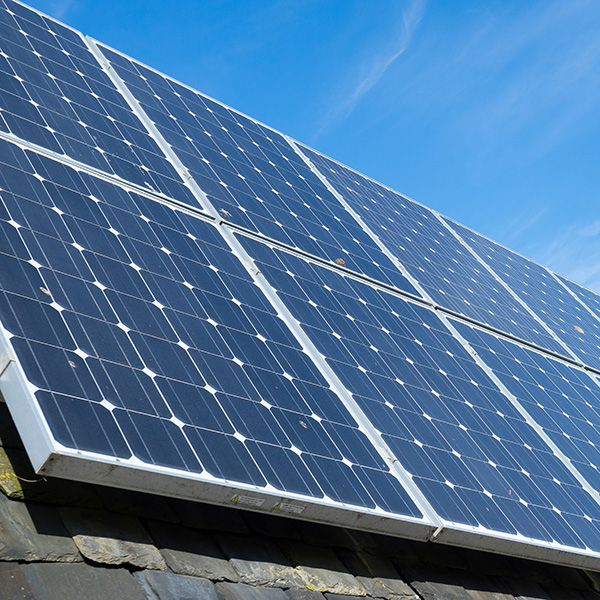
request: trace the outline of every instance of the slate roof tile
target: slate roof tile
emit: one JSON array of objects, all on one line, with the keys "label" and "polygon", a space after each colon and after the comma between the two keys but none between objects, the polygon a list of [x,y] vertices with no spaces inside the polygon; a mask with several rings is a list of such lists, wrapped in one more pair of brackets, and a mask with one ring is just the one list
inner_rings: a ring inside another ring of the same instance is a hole
[{"label": "slate roof tile", "polygon": [[[32,600],[147,600],[146,596],[131,573],[127,569],[119,568],[108,568],[97,565],[93,566],[82,563],[69,564],[65,563],[31,563],[18,566],[20,567],[19,581],[23,587],[23,599]],[[9,600],[9,596],[4,599]]]},{"label": "slate roof tile", "polygon": [[312,546],[298,542],[283,542],[278,542],[286,555],[296,567],[298,573],[308,588],[323,592],[348,595],[365,596],[367,592],[360,582],[347,570],[332,550],[324,547]]},{"label": "slate roof tile", "polygon": [[216,590],[214,583],[209,580],[181,575],[166,571],[146,571],[148,570],[134,573],[136,580],[145,594],[148,600],[221,600],[221,597]]},{"label": "slate roof tile", "polygon": [[86,558],[93,562],[114,565],[127,564],[141,568],[162,570],[167,568],[164,560],[158,551],[149,535],[137,518],[127,515],[101,510],[72,507],[60,507],[59,512],[63,521],[79,550]]},{"label": "slate roof tile", "polygon": [[83,560],[73,540],[69,535],[55,507],[36,503],[25,503],[13,501],[0,494],[0,560],[70,562],[78,562]]},{"label": "slate roof tile", "polygon": [[184,575],[207,578],[216,581],[226,580],[236,582],[239,578],[237,572],[220,551],[212,537],[209,533],[175,524],[169,524],[157,521],[148,521],[147,525],[154,541],[172,572]]},{"label": "slate roof tile", "polygon": [[221,582],[216,585],[217,590],[224,600],[288,600],[288,597],[283,590],[276,588],[259,588],[243,584]]},{"label": "slate roof tile", "polygon": [[269,540],[252,536],[215,535],[216,541],[222,551],[238,574],[240,582],[256,586],[281,587],[285,588],[301,586],[304,581],[275,543]]}]

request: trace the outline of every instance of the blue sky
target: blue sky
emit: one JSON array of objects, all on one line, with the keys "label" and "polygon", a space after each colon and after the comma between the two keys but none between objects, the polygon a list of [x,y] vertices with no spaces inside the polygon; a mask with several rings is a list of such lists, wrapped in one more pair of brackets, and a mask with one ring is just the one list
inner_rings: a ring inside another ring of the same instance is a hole
[{"label": "blue sky", "polygon": [[370,176],[517,251],[600,292],[600,3],[595,0],[545,0],[540,2],[516,0],[328,0],[225,0],[108,2],[104,0],[35,0],[31,5]]}]

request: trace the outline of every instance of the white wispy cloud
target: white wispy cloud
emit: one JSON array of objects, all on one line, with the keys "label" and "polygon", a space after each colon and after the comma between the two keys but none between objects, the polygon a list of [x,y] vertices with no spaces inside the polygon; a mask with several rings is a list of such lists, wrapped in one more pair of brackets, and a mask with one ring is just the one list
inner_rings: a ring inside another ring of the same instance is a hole
[{"label": "white wispy cloud", "polygon": [[[597,11],[589,0],[573,0],[567,3],[555,0],[542,3],[536,2],[531,9],[516,15],[488,15],[485,24],[491,36],[483,38],[478,31],[471,31],[464,42],[469,52],[457,53],[454,64],[449,66],[455,82],[453,87],[457,96],[464,98],[469,93],[474,94],[474,101],[465,101],[465,108],[457,113],[456,126],[470,135],[473,141],[485,149],[492,148],[524,134],[529,155],[543,155],[585,127],[586,116],[597,109],[600,98],[600,81],[597,76],[600,66],[600,39],[597,35],[597,20],[590,17]],[[550,39],[554,50],[548,51]],[[546,49],[539,53],[540,44]]]},{"label": "white wispy cloud", "polygon": [[58,20],[64,20],[64,19],[68,12],[72,9],[75,4],[75,0],[58,0],[51,3],[51,10],[50,15]]},{"label": "white wispy cloud", "polygon": [[364,96],[377,85],[394,63],[405,53],[422,18],[425,6],[425,0],[411,0],[403,10],[394,28],[392,36],[375,50],[369,49],[368,53],[362,56],[356,64],[351,65],[343,77],[348,79],[348,73],[357,73],[359,77],[352,77],[351,85],[344,88],[335,95],[332,106],[321,121],[317,135],[333,124],[344,120],[351,114]]},{"label": "white wispy cloud", "polygon": [[499,231],[499,236],[510,246],[513,242],[517,241],[528,232],[540,221],[547,211],[545,207],[538,209],[534,209],[526,208],[517,215],[506,225]]},{"label": "white wispy cloud", "polygon": [[528,255],[536,261],[547,266],[553,270],[595,291],[600,293],[600,218],[590,223],[585,224],[580,222],[567,225],[558,231],[552,239],[543,241],[538,240],[529,250]]}]

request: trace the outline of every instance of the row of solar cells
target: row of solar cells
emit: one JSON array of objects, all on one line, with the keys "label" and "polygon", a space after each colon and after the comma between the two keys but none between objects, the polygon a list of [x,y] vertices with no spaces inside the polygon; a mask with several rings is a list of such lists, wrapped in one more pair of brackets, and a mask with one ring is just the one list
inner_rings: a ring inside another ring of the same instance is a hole
[{"label": "row of solar cells", "polygon": [[[102,52],[222,216],[230,222],[415,295],[419,293],[313,171],[281,135],[103,46]],[[545,269],[451,222],[444,223],[431,211],[304,147],[300,148],[343,199],[409,272],[435,303],[527,341],[600,369],[600,327],[597,296],[556,278]],[[0,114],[0,128],[23,139],[199,208],[199,204],[92,54],[81,35],[14,2],[3,2],[0,14],[1,43],[0,78],[4,101]],[[451,232],[453,228],[477,254],[479,259]],[[550,335],[549,329],[558,335],[560,342]]]}]

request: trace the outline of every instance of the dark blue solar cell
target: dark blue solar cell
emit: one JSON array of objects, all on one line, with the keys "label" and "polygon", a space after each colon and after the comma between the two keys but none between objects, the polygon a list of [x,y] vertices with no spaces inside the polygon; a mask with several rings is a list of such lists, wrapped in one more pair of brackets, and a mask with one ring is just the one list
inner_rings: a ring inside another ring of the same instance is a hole
[{"label": "dark blue solar cell", "polygon": [[48,304],[10,293],[1,293],[0,298],[0,312],[3,316],[3,325],[9,332],[21,337],[51,345],[63,347],[72,350],[76,348],[73,338],[68,328],[56,309]]},{"label": "dark blue solar cell", "polygon": [[201,472],[202,468],[185,435],[180,427],[168,420],[132,411],[125,411],[117,408],[112,411],[123,433],[135,456],[150,464],[194,472]]},{"label": "dark blue solar cell", "polygon": [[282,424],[290,441],[298,448],[303,451],[313,450],[311,451],[322,456],[328,456],[340,460],[344,457],[326,432],[322,424],[313,418],[308,418],[303,414],[277,408],[273,408],[272,411],[277,421]]},{"label": "dark blue solar cell", "polygon": [[83,359],[72,351],[58,347],[16,337],[11,338],[11,343],[17,354],[29,381],[38,388],[58,393],[97,401],[101,401],[102,397],[89,369]]},{"label": "dark blue solar cell", "polygon": [[29,260],[31,257],[24,244],[15,227],[3,218],[0,222],[0,254],[11,255],[23,260]]},{"label": "dark blue solar cell", "polygon": [[77,344],[78,348],[91,356],[112,360],[124,364],[130,364],[141,369],[143,364],[127,334],[120,328],[114,324],[70,312],[66,312],[63,318]]},{"label": "dark blue solar cell", "polygon": [[186,435],[205,468],[210,474],[221,479],[264,486],[266,481],[246,447],[242,442],[233,436],[192,427],[185,427]]},{"label": "dark blue solar cell", "polygon": [[475,527],[480,524],[478,519],[473,516],[460,497],[455,492],[452,487],[434,480],[417,477],[413,479],[422,490],[438,515],[447,522],[465,524]]},{"label": "dark blue solar cell", "polygon": [[44,282],[40,276],[38,270],[28,262],[16,258],[8,255],[2,255],[2,259],[0,262],[0,285],[3,290],[9,292],[46,302],[51,302],[45,291]]},{"label": "dark blue solar cell", "polygon": [[55,435],[58,442],[72,448],[125,459],[130,458],[131,454],[129,447],[110,412],[99,404],[54,393],[40,391],[35,395],[46,418]]},{"label": "dark blue solar cell", "polygon": [[[323,497],[323,493],[312,474],[298,455],[289,449],[249,440],[245,445],[266,479],[271,485],[279,489],[285,489],[294,493],[321,498]],[[403,515],[413,507],[403,506]],[[390,494],[386,494],[386,499]],[[418,512],[415,516],[419,516]]]},{"label": "dark blue solar cell", "polygon": [[108,360],[101,360],[87,359],[86,361],[105,399],[115,406],[147,414],[170,418],[171,414],[169,407],[150,377],[142,371],[123,364],[119,364]]},{"label": "dark blue solar cell", "polygon": [[157,385],[164,397],[168,398],[169,406],[177,418],[194,426],[230,434],[235,434],[235,429],[222,406],[215,396],[202,387],[158,376],[155,380]]},{"label": "dark blue solar cell", "polygon": [[343,449],[346,455],[351,457],[354,463],[373,468],[385,470],[386,466],[381,456],[376,453],[372,445],[367,439],[365,435],[359,432],[354,428],[332,423],[324,423],[324,429],[338,447]]},{"label": "dark blue solar cell", "polygon": [[388,473],[375,469],[365,468],[354,466],[353,469],[355,474],[366,489],[368,489],[377,504],[391,513],[408,514],[414,517],[419,517],[420,513],[407,501],[405,492],[398,480],[393,477]]},{"label": "dark blue solar cell", "polygon": [[328,497],[334,500],[353,505],[364,506],[371,508],[375,508],[375,503],[371,498],[357,476],[351,468],[340,461],[315,455],[309,455],[306,461],[311,472],[317,476],[323,490]]},{"label": "dark blue solar cell", "polygon": [[217,394],[217,399],[230,419],[236,431],[248,438],[257,441],[290,448],[290,443],[280,424],[272,420],[270,409],[260,403],[224,394]]}]

